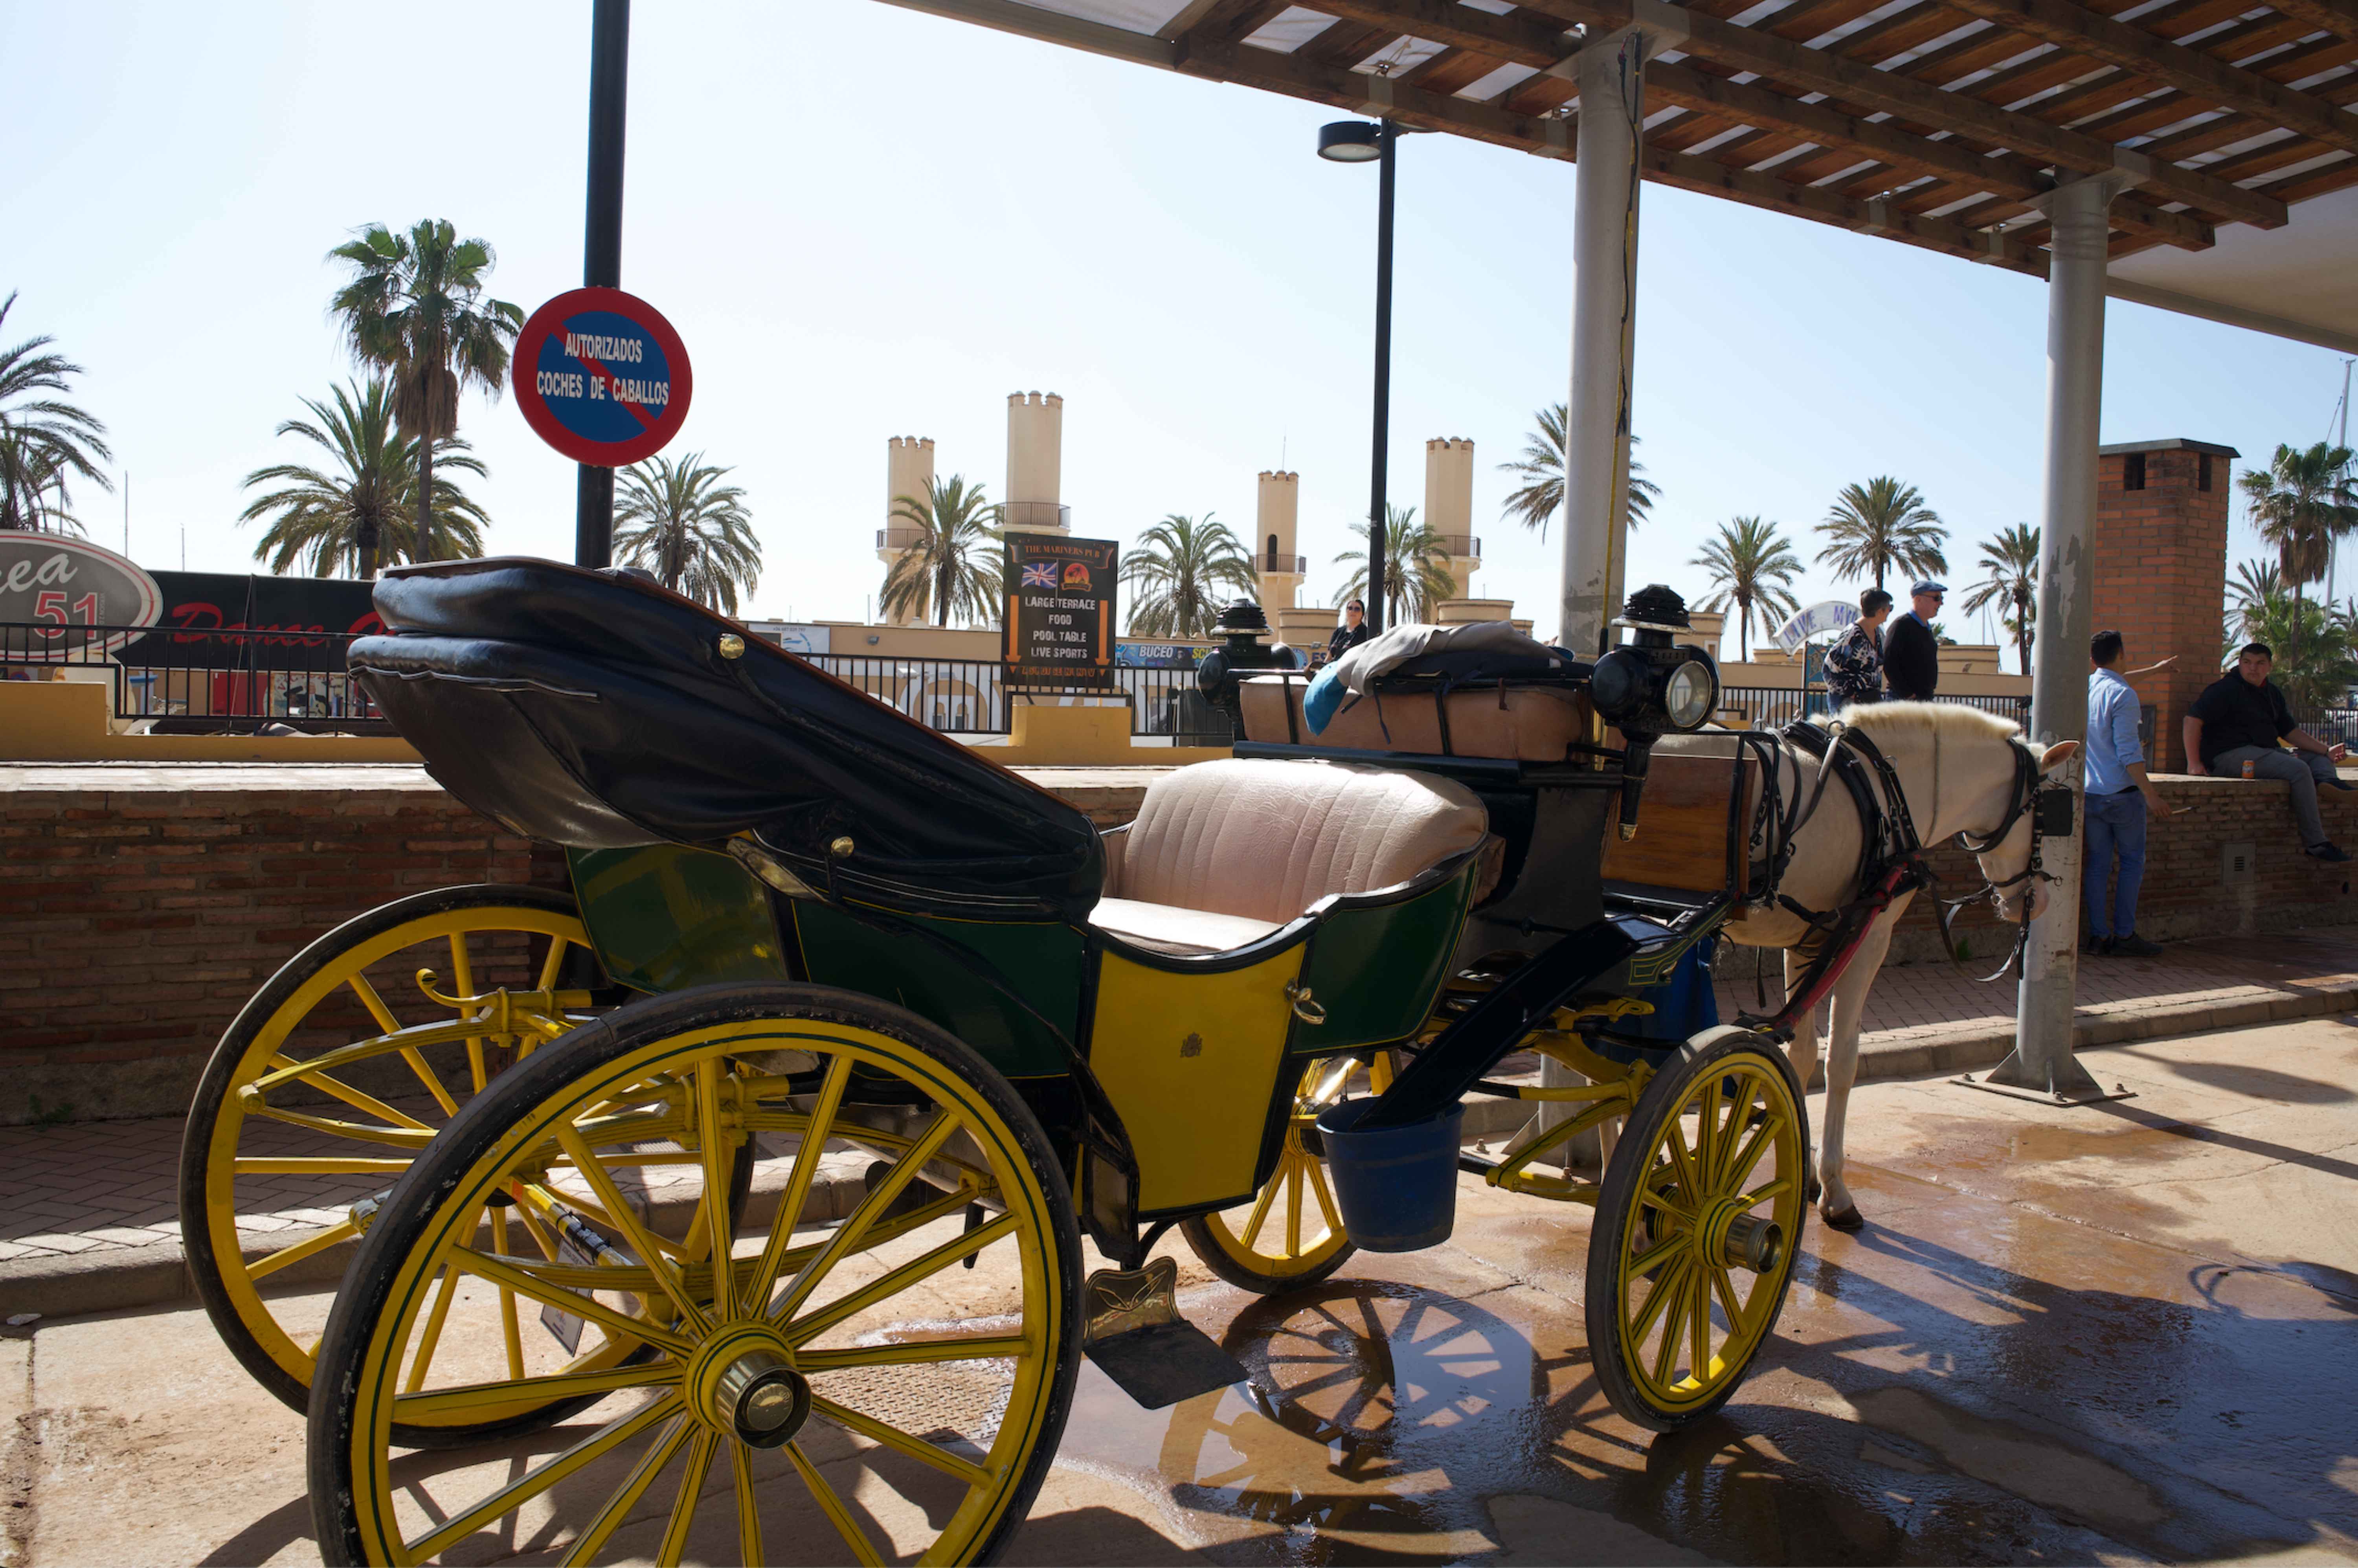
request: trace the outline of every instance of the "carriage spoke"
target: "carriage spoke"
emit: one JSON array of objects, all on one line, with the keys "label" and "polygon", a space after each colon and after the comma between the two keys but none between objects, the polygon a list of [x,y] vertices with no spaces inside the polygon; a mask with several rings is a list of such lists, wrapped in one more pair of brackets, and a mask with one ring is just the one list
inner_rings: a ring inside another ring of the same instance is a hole
[{"label": "carriage spoke", "polygon": [[718,1442],[718,1433],[701,1426],[695,1433],[679,1487],[656,1557],[662,1568],[677,1568],[683,1560],[687,1540]]},{"label": "carriage spoke", "polygon": [[749,1565],[763,1564],[768,1561],[763,1548],[763,1534],[755,1487],[751,1468],[751,1448],[743,1443],[732,1442],[730,1445],[739,1535],[741,1563]]},{"label": "carriage spoke", "polygon": [[[510,1378],[520,1379],[525,1375],[520,1321],[514,1291],[503,1286],[498,1292],[503,1334]],[[494,1252],[503,1255],[508,1252],[507,1210],[494,1206],[490,1211]]]},{"label": "carriage spoke", "polygon": [[411,1162],[408,1159],[353,1157],[346,1158],[318,1157],[235,1157],[231,1163],[233,1175],[287,1174],[353,1174],[384,1173],[397,1175],[407,1169]]},{"label": "carriage spoke", "polygon": [[395,1402],[396,1419],[413,1419],[508,1404],[523,1400],[544,1403],[587,1394],[601,1394],[632,1388],[674,1387],[682,1382],[683,1371],[677,1361],[663,1364],[640,1364],[600,1371],[572,1372],[454,1386],[427,1392],[404,1393]]},{"label": "carriage spoke", "polygon": [[1725,1269],[1714,1269],[1712,1282],[1726,1319],[1731,1337],[1740,1336],[1747,1326],[1745,1314],[1736,1298],[1732,1275]]},{"label": "carriage spoke", "polygon": [[563,965],[571,945],[568,939],[560,935],[550,935],[550,945],[536,979],[535,989],[542,992],[555,992]]},{"label": "carriage spoke", "polygon": [[1628,1271],[1634,1275],[1643,1276],[1673,1256],[1691,1248],[1691,1236],[1682,1230],[1664,1239],[1637,1257],[1630,1262]]},{"label": "carriage spoke", "polygon": [[543,1281],[525,1270],[478,1251],[461,1248],[454,1251],[454,1265],[523,1296],[601,1324],[628,1340],[643,1340],[682,1357],[691,1352],[688,1341],[662,1325],[619,1312],[588,1294]]},{"label": "carriage spoke", "polygon": [[1669,1269],[1653,1280],[1651,1290],[1630,1325],[1630,1337],[1633,1343],[1642,1342],[1657,1318],[1669,1304],[1673,1289],[1682,1284],[1692,1265],[1691,1255],[1679,1257]]},{"label": "carriage spoke", "polygon": [[406,1551],[417,1560],[435,1556],[489,1522],[510,1513],[527,1501],[679,1410],[680,1397],[671,1394],[628,1416],[619,1418],[553,1459],[526,1472],[523,1476],[425,1536],[406,1543]]},{"label": "carriage spoke", "polygon": [[840,1405],[814,1392],[811,1397],[812,1411],[899,1453],[949,1474],[972,1487],[988,1486],[993,1479],[991,1473],[944,1448],[906,1433],[870,1415]]},{"label": "carriage spoke", "polygon": [[835,1369],[1025,1357],[1034,1353],[1034,1341],[1025,1336],[997,1336],[888,1343],[879,1346],[836,1349],[797,1349],[795,1365],[808,1375]]},{"label": "carriage spoke", "polygon": [[246,1267],[249,1279],[259,1280],[357,1236],[360,1229],[348,1219],[330,1227],[307,1239],[269,1254]]},{"label": "carriage spoke", "polygon": [[1679,1190],[1698,1211],[1708,1196],[1701,1184],[1693,1161],[1684,1141],[1682,1119],[1674,1115],[1667,1120],[1662,1145],[1668,1156],[1672,1175]]},{"label": "carriage spoke", "polygon": [[765,1245],[743,1300],[748,1310],[760,1311],[773,1292],[794,1233],[798,1225],[849,1077],[852,1063],[849,1054],[838,1053],[831,1059],[812,1109],[785,1187],[780,1197]]},{"label": "carriage spoke", "polygon": [[459,1271],[447,1266],[443,1271],[436,1296],[424,1330],[413,1352],[412,1367],[405,1387],[405,1392],[415,1393],[422,1390],[456,1292]]},{"label": "carriage spoke", "polygon": [[1781,1195],[1791,1186],[1790,1177],[1780,1177],[1746,1194],[1741,1201],[1742,1206],[1747,1210],[1768,1199]]},{"label": "carriage spoke", "polygon": [[789,1343],[799,1346],[853,1315],[903,1291],[1006,1236],[1017,1233],[1021,1224],[1018,1216],[1008,1214],[987,1225],[966,1232],[892,1271],[866,1286],[829,1303],[827,1307],[806,1317],[786,1321],[783,1330]]},{"label": "carriage spoke", "polygon": [[682,1416],[657,1440],[624,1483],[571,1547],[564,1560],[567,1568],[578,1568],[591,1562],[654,1482],[688,1440],[697,1423]]},{"label": "carriage spoke", "polygon": [[1298,1258],[1302,1254],[1301,1227],[1303,1177],[1300,1159],[1289,1158],[1287,1174],[1287,1211],[1285,1253],[1288,1258]]},{"label": "carriage spoke", "polygon": [[[429,1125],[325,1073],[308,1069],[302,1064],[282,1053],[272,1055],[269,1063],[274,1069],[294,1069],[297,1080],[312,1085],[346,1104],[385,1123],[387,1130],[398,1129],[431,1135]],[[276,1110],[257,1097],[247,1102],[248,1112],[272,1113]],[[344,1125],[305,1118],[304,1123],[332,1131]],[[277,1113],[280,1119],[294,1119],[297,1113]]]},{"label": "carriage spoke", "polygon": [[1714,1265],[1704,1264],[1698,1266],[1690,1295],[1691,1364],[1690,1378],[1699,1385],[1708,1380],[1712,1358],[1710,1349],[1711,1332],[1710,1311],[1712,1288],[1720,1271]]},{"label": "carriage spoke", "polygon": [[946,1104],[938,1112],[927,1130],[843,1222],[825,1249],[799,1273],[767,1315],[773,1321],[787,1320],[833,1267],[853,1250],[873,1223],[887,1209],[960,1124],[957,1112]]},{"label": "carriage spoke", "polygon": [[557,1141],[605,1205],[606,1216],[628,1238],[650,1268],[656,1284],[678,1309],[683,1321],[699,1334],[710,1328],[709,1322],[681,1283],[675,1270],[665,1266],[657,1242],[633,1213],[602,1165],[576,1130],[560,1119],[555,1130]]},{"label": "carriage spoke", "polygon": [[1684,1331],[1684,1319],[1693,1271],[1690,1266],[1679,1271],[1669,1307],[1663,1317],[1660,1335],[1651,1366],[1652,1379],[1658,1386],[1666,1383]]},{"label": "carriage spoke", "polygon": [[805,1453],[799,1443],[790,1442],[784,1446],[785,1454],[808,1489],[863,1568],[881,1568],[882,1560],[860,1526]]},{"label": "carriage spoke", "polygon": [[[728,1264],[731,1253],[733,1227],[729,1198],[732,1184],[728,1152],[733,1142],[724,1140],[720,1107],[721,1080],[725,1070],[725,1060],[715,1056],[697,1064],[695,1087],[696,1103],[700,1125],[698,1130],[704,1190],[698,1207],[704,1217],[708,1255],[714,1264],[711,1300],[715,1323],[726,1324],[740,1317],[739,1299]],[[759,1562],[759,1557],[748,1557],[748,1563]]]},{"label": "carriage spoke", "polygon": [[1312,1187],[1330,1238],[1344,1234],[1344,1227],[1324,1171],[1323,1162],[1314,1160],[1310,1162],[1309,1173]]},{"label": "carriage spoke", "polygon": [[1708,1194],[1714,1183],[1718,1137],[1717,1113],[1720,1109],[1720,1080],[1707,1080],[1704,1091],[1695,1100],[1695,1135],[1693,1157],[1698,1179],[1703,1184],[1702,1191]]},{"label": "carriage spoke", "polygon": [[1249,1250],[1254,1246],[1266,1221],[1277,1194],[1279,1184],[1274,1179],[1264,1187],[1256,1200],[1247,1223],[1243,1237],[1245,1245]]},{"label": "carriage spoke", "polygon": [[1772,1112],[1757,1127],[1753,1129],[1730,1162],[1723,1185],[1727,1188],[1738,1188],[1785,1127],[1784,1118]]}]

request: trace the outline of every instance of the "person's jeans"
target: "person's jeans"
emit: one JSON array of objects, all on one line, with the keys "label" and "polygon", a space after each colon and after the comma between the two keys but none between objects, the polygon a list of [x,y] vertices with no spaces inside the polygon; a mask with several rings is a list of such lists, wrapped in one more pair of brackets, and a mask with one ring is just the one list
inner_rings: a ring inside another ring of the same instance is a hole
[{"label": "person's jeans", "polygon": [[[2090,795],[2085,800],[2082,903],[2092,934],[2099,939],[2135,934],[2135,909],[2145,866],[2147,813],[2142,791],[2134,789],[2116,795]],[[2115,858],[2118,860],[2118,875],[2108,911],[2105,900],[2107,882],[2112,881]]]},{"label": "person's jeans", "polygon": [[2315,793],[2320,783],[2332,781],[2338,776],[2335,764],[2317,753],[2288,752],[2279,748],[2241,747],[2221,752],[2209,765],[2215,775],[2229,778],[2240,777],[2244,761],[2255,762],[2255,777],[2288,783],[2291,787],[2292,804],[2304,848],[2312,848],[2327,841]]}]

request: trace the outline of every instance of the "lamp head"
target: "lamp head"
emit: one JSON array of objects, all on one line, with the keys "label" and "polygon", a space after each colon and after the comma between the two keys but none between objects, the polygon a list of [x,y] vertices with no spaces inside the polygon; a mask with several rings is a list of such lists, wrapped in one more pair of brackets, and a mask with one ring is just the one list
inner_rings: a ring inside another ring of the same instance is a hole
[{"label": "lamp head", "polygon": [[1319,129],[1317,151],[1321,158],[1342,163],[1361,163],[1374,161],[1381,157],[1382,126],[1378,123],[1357,120],[1327,123]]}]

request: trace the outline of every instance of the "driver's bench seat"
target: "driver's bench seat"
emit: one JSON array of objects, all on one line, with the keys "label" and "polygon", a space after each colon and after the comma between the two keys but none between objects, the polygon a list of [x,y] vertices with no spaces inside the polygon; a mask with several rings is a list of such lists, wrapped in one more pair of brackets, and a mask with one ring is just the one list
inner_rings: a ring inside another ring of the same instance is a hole
[{"label": "driver's bench seat", "polygon": [[1090,924],[1137,948],[1187,957],[1229,951],[1260,941],[1336,896],[1396,888],[1484,843],[1487,816],[1478,799],[1458,784],[1428,774],[1328,762],[1233,759],[1183,767],[1151,784],[1135,822],[1105,835],[1108,875]]}]

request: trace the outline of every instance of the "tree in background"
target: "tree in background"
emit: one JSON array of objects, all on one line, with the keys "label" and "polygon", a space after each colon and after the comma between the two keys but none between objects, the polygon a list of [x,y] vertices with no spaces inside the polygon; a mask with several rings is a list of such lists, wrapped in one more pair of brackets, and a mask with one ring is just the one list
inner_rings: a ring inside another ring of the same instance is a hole
[{"label": "tree in background", "polygon": [[659,456],[625,468],[617,477],[614,546],[620,563],[647,570],[667,588],[728,615],[736,616],[741,593],[750,597],[761,571],[761,552],[741,488],[719,482],[731,469],[706,464],[700,452],[689,452],[676,464]]},{"label": "tree in background", "polygon": [[2016,524],[1979,547],[1985,577],[1963,601],[1963,610],[1974,613],[1995,602],[2001,606],[2000,624],[2015,638],[2022,675],[2030,675],[2041,530],[2033,524]]},{"label": "tree in background", "polygon": [[452,439],[434,481],[431,537],[438,555],[420,553],[415,493],[419,475],[415,442],[404,439],[396,430],[390,388],[382,375],[362,385],[334,389],[331,402],[303,400],[312,418],[285,420],[274,434],[300,436],[324,450],[333,461],[326,470],[293,463],[273,465],[246,475],[243,487],[279,486],[252,501],[239,516],[240,524],[267,519],[270,524],[253,552],[278,575],[298,565],[307,575],[366,577],[362,539],[383,563],[481,557],[486,516],[449,475],[487,471],[462,441]]},{"label": "tree in background", "polygon": [[1688,563],[1707,570],[1715,591],[1699,607],[1706,611],[1723,611],[1733,605],[1738,624],[1742,658],[1748,663],[1748,631],[1756,615],[1766,636],[1801,607],[1790,585],[1804,567],[1776,523],[1754,515],[1736,517],[1719,525],[1717,535]]},{"label": "tree in background", "polygon": [[2251,589],[2228,618],[2221,664],[2225,665],[2243,643],[2257,640],[2277,652],[2272,679],[2282,688],[2298,719],[2314,722],[2328,711],[2345,708],[2352,687],[2358,684],[2358,623],[2344,610],[2306,600],[2255,573],[2244,585]]},{"label": "tree in background", "polygon": [[[54,339],[42,335],[0,350],[0,528],[82,532],[70,512],[70,481],[78,476],[111,492],[112,481],[98,465],[114,456],[103,439],[105,425],[65,397],[83,368],[48,350]],[[18,297],[13,292],[0,303],[0,328]]]},{"label": "tree in background", "polygon": [[1220,611],[1237,596],[1251,598],[1259,589],[1253,557],[1228,526],[1207,514],[1200,519],[1174,514],[1141,532],[1136,547],[1122,557],[1121,578],[1136,590],[1130,614],[1130,630],[1134,635],[1186,638],[1210,636]]},{"label": "tree in background", "polygon": [[919,537],[894,563],[884,580],[882,603],[886,615],[923,621],[930,614],[937,625],[946,626],[953,611],[966,623],[995,618],[1004,586],[1000,504],[988,503],[981,484],[968,486],[960,474],[933,481],[926,495],[896,498],[892,518],[913,525]]},{"label": "tree in background", "polygon": [[1948,533],[1917,489],[1890,476],[1878,476],[1863,484],[1853,483],[1842,489],[1820,530],[1830,541],[1816,558],[1846,579],[1870,578],[1875,588],[1884,589],[1887,577],[1894,568],[1912,576],[1947,571],[1947,563],[1941,547]]},{"label": "tree in background", "polygon": [[[1431,614],[1433,606],[1455,593],[1455,584],[1445,543],[1428,524],[1416,521],[1416,508],[1387,507],[1385,628],[1424,620]],[[1357,563],[1353,574],[1334,600],[1337,606],[1366,595],[1368,578],[1364,545],[1370,534],[1365,522],[1350,526],[1364,543],[1360,550],[1342,552],[1333,558],[1336,564]]]},{"label": "tree in background", "polygon": [[[1534,412],[1537,428],[1527,436],[1525,451],[1518,460],[1498,465],[1500,470],[1520,476],[1524,482],[1507,498],[1503,514],[1540,532],[1543,540],[1552,519],[1562,513],[1563,505],[1564,451],[1568,414],[1566,404],[1559,403]],[[1650,516],[1650,508],[1659,496],[1659,487],[1642,477],[1645,467],[1632,457],[1625,515],[1627,526],[1633,529]],[[1639,438],[1630,438],[1634,448]]]},{"label": "tree in background", "polygon": [[[2262,538],[2277,549],[2280,581],[2288,586],[2296,607],[2302,601],[2304,585],[2324,578],[2335,540],[2358,529],[2358,493],[2350,478],[2352,449],[2320,442],[2305,449],[2279,444],[2266,470],[2249,468],[2236,481],[2247,498],[2251,519]],[[2308,624],[2297,608],[2288,624],[2295,635],[2294,650]]]},{"label": "tree in background", "polygon": [[[352,276],[330,304],[357,360],[389,372],[398,428],[416,441],[418,480],[413,490],[418,534],[430,539],[435,446],[454,437],[460,396],[471,383],[496,399],[508,367],[510,346],[524,323],[524,313],[513,303],[482,297],[494,253],[481,238],[460,239],[448,221],[427,220],[399,236],[377,223],[330,254],[350,265]],[[373,535],[361,540],[362,578],[375,576],[379,561],[379,539]]]}]

